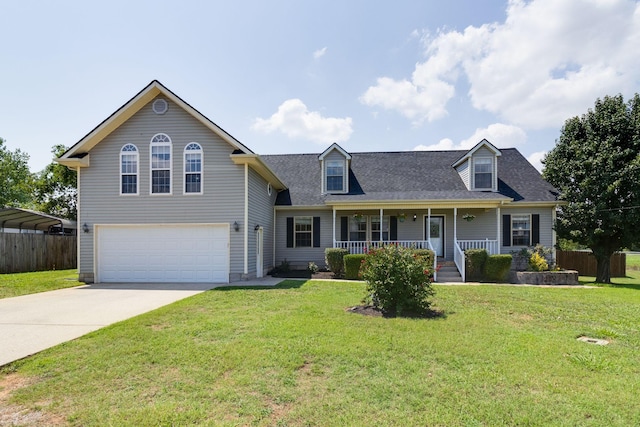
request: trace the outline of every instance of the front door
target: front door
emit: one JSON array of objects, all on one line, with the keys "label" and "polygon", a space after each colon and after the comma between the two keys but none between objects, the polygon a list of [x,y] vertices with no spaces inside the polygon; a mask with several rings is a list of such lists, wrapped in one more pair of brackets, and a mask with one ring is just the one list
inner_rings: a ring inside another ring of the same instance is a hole
[{"label": "front door", "polygon": [[425,240],[430,239],[437,256],[442,257],[444,256],[444,216],[431,216],[430,219],[430,224],[427,225],[429,217],[425,217]]}]

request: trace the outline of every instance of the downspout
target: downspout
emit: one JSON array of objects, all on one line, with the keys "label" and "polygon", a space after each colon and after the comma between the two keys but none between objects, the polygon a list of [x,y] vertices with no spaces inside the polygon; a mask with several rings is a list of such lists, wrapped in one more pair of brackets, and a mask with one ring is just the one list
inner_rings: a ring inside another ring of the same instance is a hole
[{"label": "downspout", "polygon": [[244,270],[245,279],[248,274],[248,213],[248,163],[244,163],[244,174],[245,181],[244,196]]},{"label": "downspout", "polygon": [[273,212],[273,221],[272,240],[272,267],[276,267],[276,208],[274,205]]}]

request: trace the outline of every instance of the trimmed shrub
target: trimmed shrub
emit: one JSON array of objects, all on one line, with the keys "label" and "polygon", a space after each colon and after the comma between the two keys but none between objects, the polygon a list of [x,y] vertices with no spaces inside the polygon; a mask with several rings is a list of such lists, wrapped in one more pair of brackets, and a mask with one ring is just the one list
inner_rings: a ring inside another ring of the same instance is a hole
[{"label": "trimmed shrub", "polygon": [[465,266],[466,279],[472,281],[479,281],[483,279],[483,274],[488,255],[487,251],[484,249],[469,249],[465,251],[466,268]]},{"label": "trimmed shrub", "polygon": [[358,280],[360,277],[360,272],[362,264],[367,254],[348,254],[343,257],[344,262],[344,266],[345,278],[349,280]]},{"label": "trimmed shrub", "polygon": [[484,274],[487,280],[497,282],[505,282],[508,274],[511,268],[512,256],[507,254],[502,254],[498,255],[492,255],[487,258],[484,268]]},{"label": "trimmed shrub", "polygon": [[367,289],[370,301],[374,306],[381,309],[388,315],[422,315],[426,313],[430,306],[429,298],[434,294],[431,284],[432,266],[428,264],[425,257],[415,256],[413,250],[393,245],[389,245],[377,249],[371,250],[366,257],[361,270],[362,277],[367,283]]},{"label": "trimmed shrub", "polygon": [[325,248],[325,260],[326,264],[331,272],[337,277],[342,277],[344,270],[344,262],[343,257],[349,254],[349,251],[347,249],[337,248]]},{"label": "trimmed shrub", "polygon": [[433,266],[434,259],[435,255],[435,252],[431,250],[427,249],[414,249],[413,252],[416,256],[422,257],[426,259],[427,263],[431,266]]},{"label": "trimmed shrub", "polygon": [[537,252],[533,252],[529,259],[528,263],[529,267],[529,270],[537,272],[549,270],[549,266],[547,261],[544,256]]}]

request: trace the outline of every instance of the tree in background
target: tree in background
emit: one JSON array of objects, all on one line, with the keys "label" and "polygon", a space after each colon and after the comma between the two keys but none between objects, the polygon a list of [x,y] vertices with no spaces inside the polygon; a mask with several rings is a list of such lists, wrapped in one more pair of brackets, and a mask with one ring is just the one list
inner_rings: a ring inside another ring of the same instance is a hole
[{"label": "tree in background", "polygon": [[[58,217],[72,220],[76,220],[77,214],[77,179],[76,172],[62,165],[53,162],[48,165],[40,172],[36,176],[33,192],[34,205],[36,210]],[[52,152],[57,158],[67,150],[65,146],[60,144],[52,147]]]},{"label": "tree in background", "polygon": [[626,103],[621,95],[597,99],[595,107],[582,116],[568,119],[561,130],[560,137],[555,147],[544,159],[543,177],[559,190],[561,200],[568,202],[560,209],[555,226],[559,236],[589,247],[597,260],[597,282],[611,283],[610,258],[614,252],[636,245],[640,239],[640,97],[638,93]]},{"label": "tree in background", "polygon": [[29,203],[31,196],[32,178],[28,165],[29,156],[18,149],[11,151],[5,146],[5,140],[0,137],[0,207],[12,207],[23,206]]}]

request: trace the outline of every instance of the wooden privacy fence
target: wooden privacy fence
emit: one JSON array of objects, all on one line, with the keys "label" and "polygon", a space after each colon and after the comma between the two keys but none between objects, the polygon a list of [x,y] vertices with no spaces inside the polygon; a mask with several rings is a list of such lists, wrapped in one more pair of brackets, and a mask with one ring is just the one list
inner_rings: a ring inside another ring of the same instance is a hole
[{"label": "wooden privacy fence", "polygon": [[[597,263],[595,258],[590,251],[557,251],[556,256],[556,262],[561,268],[578,271],[579,275],[588,276],[597,276]],[[626,277],[626,254],[618,252],[611,256],[610,266],[611,270],[611,277]]]},{"label": "wooden privacy fence", "polygon": [[38,234],[0,233],[0,273],[12,273],[36,271],[69,269],[77,267],[77,236],[65,236]]}]

